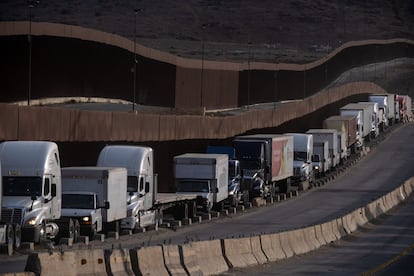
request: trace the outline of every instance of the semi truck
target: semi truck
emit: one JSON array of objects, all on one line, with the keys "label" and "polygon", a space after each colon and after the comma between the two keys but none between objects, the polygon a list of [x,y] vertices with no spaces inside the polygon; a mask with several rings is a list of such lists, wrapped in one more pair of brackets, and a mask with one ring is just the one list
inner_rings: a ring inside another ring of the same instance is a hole
[{"label": "semi truck", "polygon": [[405,122],[404,123],[409,121],[412,120],[412,102],[411,97],[410,97],[407,95],[396,95],[396,99],[395,99],[399,106],[400,116],[401,122]]},{"label": "semi truck", "polygon": [[239,160],[235,159],[235,149],[230,146],[208,146],[206,153],[227,154],[229,158],[229,162],[228,169],[229,167],[228,180],[228,202],[232,207],[237,207],[239,203],[243,202],[248,202],[249,200],[248,195],[243,195],[240,185],[241,185],[241,177],[240,164]]},{"label": "semi truck", "polygon": [[313,154],[312,161],[314,172],[314,174],[318,177],[324,176],[330,170],[331,166],[331,160],[329,156],[329,142],[325,140],[326,141],[316,142],[314,140],[313,147]]},{"label": "semi truck", "polygon": [[371,129],[371,138],[376,139],[374,138],[378,137],[380,131],[379,126],[379,107],[378,103],[372,102],[358,102],[358,104],[370,106],[371,107],[372,117],[371,122],[372,120]]},{"label": "semi truck", "polygon": [[363,147],[365,141],[369,141],[371,137],[372,125],[372,110],[370,106],[359,104],[354,103],[350,103],[340,108],[340,115],[352,115],[357,116],[358,122],[358,131],[359,137],[358,135],[360,147]]},{"label": "semi truck", "polygon": [[233,145],[236,151],[236,158],[240,161],[240,165],[244,183],[243,187],[248,190],[250,197],[268,197],[273,196],[276,192],[285,193],[294,189],[291,186],[291,179],[293,175],[293,136],[277,134],[255,134],[251,135],[237,136],[233,141]]},{"label": "semi truck", "polygon": [[216,210],[220,210],[224,208],[224,204],[228,197],[228,154],[186,153],[174,157],[174,180],[177,194],[196,194],[199,200],[197,207],[200,211],[209,212],[214,209]]},{"label": "semi truck", "polygon": [[392,94],[372,94],[370,95],[369,96],[369,101],[378,103],[380,109],[383,109],[384,116],[383,118],[382,125],[383,130],[394,123],[395,114],[394,101],[394,95]]},{"label": "semi truck", "polygon": [[314,177],[312,161],[313,149],[313,137],[311,134],[295,133],[284,133],[287,135],[293,136],[294,144],[294,152],[293,169],[292,184],[300,183],[302,189],[307,189],[312,182],[314,181]]},{"label": "semi truck", "polygon": [[103,167],[66,167],[62,169],[62,221],[76,220],[80,226],[80,233],[93,238],[98,233],[103,232],[114,231],[119,233],[121,220],[127,218],[127,202],[125,198],[127,191],[127,172],[126,168]]},{"label": "semi truck", "polygon": [[[335,115],[327,118],[323,121],[323,128],[332,129],[337,129],[338,133],[342,133],[346,135],[340,135],[341,141],[339,142],[342,154],[341,158],[346,157],[355,152],[355,148],[357,140],[357,116],[345,116]],[[344,136],[344,139],[341,138]]]},{"label": "semi truck", "polygon": [[61,172],[59,152],[57,146],[54,142],[44,141],[7,141],[0,144],[0,155],[2,171],[2,177],[3,199],[2,206],[2,219],[8,223],[20,225],[21,231],[22,242],[30,242],[39,243],[56,237],[59,231],[69,233],[69,238],[73,238],[73,220],[66,223],[58,223],[61,213]]},{"label": "semi truck", "polygon": [[310,129],[305,133],[314,135],[313,136],[314,142],[321,142],[328,141],[329,151],[329,157],[331,161],[331,169],[335,169],[339,164],[340,160],[340,157],[338,153],[338,131],[335,129]]},{"label": "semi truck", "polygon": [[128,181],[127,188],[125,195],[127,202],[127,217],[121,221],[121,228],[135,231],[150,226],[156,226],[163,223],[165,212],[172,213],[175,219],[187,219],[196,216],[197,195],[193,193],[189,193],[184,195],[178,195],[174,193],[159,193],[158,188],[157,175],[154,171],[153,149],[151,147],[134,145],[106,145],[100,152],[97,162],[97,166],[120,167],[126,168]]}]

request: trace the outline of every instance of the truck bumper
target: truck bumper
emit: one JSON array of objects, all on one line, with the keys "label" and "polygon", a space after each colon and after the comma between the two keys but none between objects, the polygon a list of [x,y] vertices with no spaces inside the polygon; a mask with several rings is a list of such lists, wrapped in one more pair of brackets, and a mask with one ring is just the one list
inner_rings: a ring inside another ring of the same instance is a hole
[{"label": "truck bumper", "polygon": [[121,229],[125,229],[134,230],[137,225],[137,219],[134,217],[128,217],[121,220]]},{"label": "truck bumper", "polygon": [[25,242],[35,242],[37,243],[39,241],[40,233],[41,226],[39,225],[31,227],[22,227],[21,229],[21,233],[22,241]]}]

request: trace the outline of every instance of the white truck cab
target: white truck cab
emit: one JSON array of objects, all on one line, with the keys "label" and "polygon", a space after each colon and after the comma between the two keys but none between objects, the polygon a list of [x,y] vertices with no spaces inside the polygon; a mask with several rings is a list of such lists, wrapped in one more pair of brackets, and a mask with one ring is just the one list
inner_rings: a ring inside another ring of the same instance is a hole
[{"label": "white truck cab", "polygon": [[57,234],[60,228],[53,221],[60,218],[61,214],[61,175],[59,154],[57,145],[53,142],[41,141],[7,141],[0,144],[0,157],[2,161],[2,171],[3,189],[2,218],[10,223],[15,223],[21,225],[22,237],[23,241],[41,242],[48,237],[53,239]]},{"label": "white truck cab", "polygon": [[127,169],[128,180],[126,197],[127,203],[127,217],[121,221],[121,229],[134,229],[156,224],[156,213],[153,209],[154,200],[156,191],[156,181],[154,178],[153,165],[153,149],[149,147],[143,146],[113,145],[107,145],[100,152],[97,162],[97,166],[102,166],[123,167]]}]

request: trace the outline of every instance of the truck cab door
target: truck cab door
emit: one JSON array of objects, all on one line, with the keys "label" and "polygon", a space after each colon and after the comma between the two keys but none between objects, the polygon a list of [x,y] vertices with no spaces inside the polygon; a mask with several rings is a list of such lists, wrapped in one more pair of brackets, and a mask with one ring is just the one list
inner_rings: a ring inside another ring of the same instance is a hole
[{"label": "truck cab door", "polygon": [[60,207],[58,202],[57,202],[55,194],[56,194],[56,185],[57,184],[53,183],[53,179],[52,175],[46,175],[44,179],[43,188],[44,206],[48,207],[49,212],[48,216],[51,218],[58,218],[60,215]]}]

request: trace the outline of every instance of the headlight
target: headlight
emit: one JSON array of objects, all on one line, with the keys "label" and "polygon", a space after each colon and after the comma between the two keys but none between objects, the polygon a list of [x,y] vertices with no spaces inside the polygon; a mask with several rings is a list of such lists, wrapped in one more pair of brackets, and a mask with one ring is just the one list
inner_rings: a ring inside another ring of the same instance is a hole
[{"label": "headlight", "polygon": [[82,221],[87,222],[91,221],[90,220],[90,217],[86,216],[84,217],[82,217]]},{"label": "headlight", "polygon": [[319,166],[315,166],[314,168],[315,170],[319,170]]},{"label": "headlight", "polygon": [[36,225],[36,218],[34,218],[36,217],[32,218],[26,223],[32,226],[35,225]]}]

